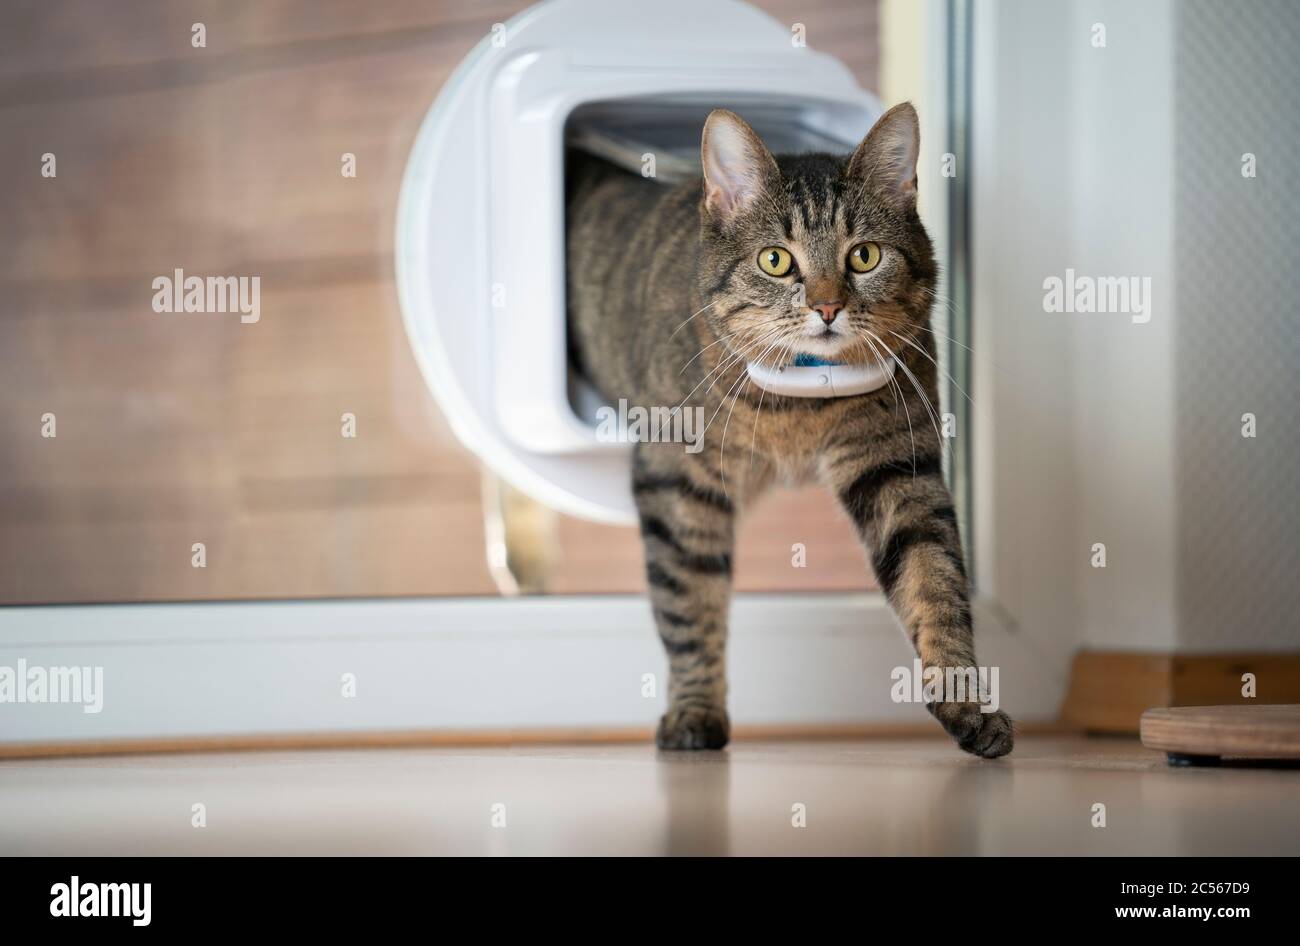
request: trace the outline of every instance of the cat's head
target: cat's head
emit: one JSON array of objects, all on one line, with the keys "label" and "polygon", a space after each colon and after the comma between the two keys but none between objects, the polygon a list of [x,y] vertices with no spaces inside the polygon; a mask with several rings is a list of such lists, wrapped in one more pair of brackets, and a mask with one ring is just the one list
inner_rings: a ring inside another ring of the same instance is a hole
[{"label": "cat's head", "polygon": [[700,287],[711,325],[727,347],[753,362],[790,363],[798,353],[838,362],[863,363],[903,350],[902,336],[915,340],[920,326],[927,326],[936,273],[932,246],[916,211],[919,127],[915,109],[906,102],[885,112],[851,156],[809,155],[774,158],[754,130],[735,113],[720,109],[711,113],[704,127]]}]

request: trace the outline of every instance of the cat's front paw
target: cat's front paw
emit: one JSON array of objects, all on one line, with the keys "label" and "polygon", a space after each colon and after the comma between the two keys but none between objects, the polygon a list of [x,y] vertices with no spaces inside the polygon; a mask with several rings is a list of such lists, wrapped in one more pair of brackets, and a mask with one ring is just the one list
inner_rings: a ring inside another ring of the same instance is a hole
[{"label": "cat's front paw", "polygon": [[692,704],[680,707],[670,707],[668,711],[660,720],[656,734],[656,743],[659,748],[667,750],[714,750],[723,748],[728,743],[730,728],[728,715],[722,708]]},{"label": "cat's front paw", "polygon": [[927,705],[928,709],[955,740],[961,749],[984,758],[994,758],[1007,754],[1012,750],[1014,742],[1013,724],[1007,714],[1001,711],[986,713],[981,711],[980,704],[972,702],[934,702]]}]

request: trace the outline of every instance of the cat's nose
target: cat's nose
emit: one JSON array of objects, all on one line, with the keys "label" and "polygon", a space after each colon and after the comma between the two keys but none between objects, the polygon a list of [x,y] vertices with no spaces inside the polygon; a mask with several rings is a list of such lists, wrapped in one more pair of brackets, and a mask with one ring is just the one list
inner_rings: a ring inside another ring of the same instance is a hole
[{"label": "cat's nose", "polygon": [[823,321],[827,325],[832,324],[843,308],[843,302],[836,302],[813,304],[811,307],[819,313]]}]

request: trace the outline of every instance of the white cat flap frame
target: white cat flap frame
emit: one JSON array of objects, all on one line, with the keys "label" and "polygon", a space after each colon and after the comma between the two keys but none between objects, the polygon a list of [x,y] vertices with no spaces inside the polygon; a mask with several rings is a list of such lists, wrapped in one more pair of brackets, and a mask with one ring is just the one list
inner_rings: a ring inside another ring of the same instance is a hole
[{"label": "white cat flap frame", "polygon": [[568,514],[603,522],[635,522],[629,481],[630,445],[599,440],[595,425],[576,411],[566,343],[564,193],[565,142],[573,120],[608,122],[674,157],[697,161],[702,120],[713,107],[730,107],[746,117],[777,151],[784,150],[770,137],[795,132],[794,142],[832,142],[849,152],[882,111],[839,61],[801,46],[801,31],[736,0],[665,0],[635,11],[607,0],[551,0],[494,27],[448,80],[420,129],[405,173],[397,215],[395,271],[406,330],[423,375],[457,437],[498,475],[537,500]]}]

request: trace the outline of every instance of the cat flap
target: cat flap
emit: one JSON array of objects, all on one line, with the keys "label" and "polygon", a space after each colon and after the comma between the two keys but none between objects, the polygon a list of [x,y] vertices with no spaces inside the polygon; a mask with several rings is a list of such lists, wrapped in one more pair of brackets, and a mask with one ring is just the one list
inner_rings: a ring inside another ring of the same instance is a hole
[{"label": "cat flap", "polygon": [[[642,175],[669,186],[700,175],[698,154],[693,160],[682,155],[660,150],[647,138],[635,138],[604,128],[587,126],[570,129],[567,136],[567,146],[602,159],[629,172]],[[653,173],[646,173],[648,156],[654,157]]]},{"label": "cat flap", "polygon": [[709,96],[697,93],[691,96],[596,101],[582,105],[572,113],[566,123],[565,140],[567,146],[602,159],[622,169],[668,186],[701,176],[701,135],[706,117],[716,106],[736,109],[758,133],[773,154],[792,154],[814,152],[849,153],[858,142],[857,138],[830,133],[825,126],[826,104],[793,97],[783,103],[770,96],[758,101],[734,94]]},{"label": "cat flap", "polygon": [[669,184],[701,176],[701,133],[710,110],[724,106],[745,117],[776,154],[809,151],[849,153],[882,110],[842,63],[823,52],[792,46],[787,25],[738,0],[657,0],[653,13],[629,30],[626,10],[605,0],[547,0],[503,23],[507,43],[485,37],[457,68],[428,111],[411,151],[398,204],[394,262],[404,325],[422,375],[458,439],[498,475],[527,494],[569,514],[605,522],[635,522],[636,512],[629,485],[630,445],[600,437],[568,352],[565,235],[566,173],[575,150],[590,152],[633,174]]}]

